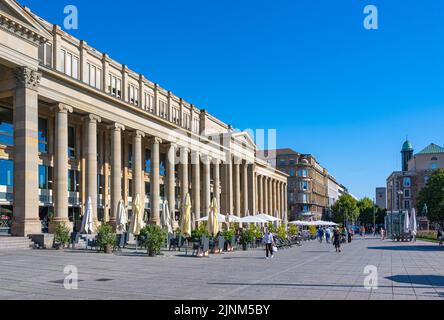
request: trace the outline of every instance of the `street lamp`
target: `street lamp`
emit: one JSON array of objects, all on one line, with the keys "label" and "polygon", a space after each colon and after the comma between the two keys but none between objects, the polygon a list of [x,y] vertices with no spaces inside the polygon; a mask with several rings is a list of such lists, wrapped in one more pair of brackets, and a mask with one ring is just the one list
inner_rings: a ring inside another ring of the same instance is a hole
[{"label": "street lamp", "polygon": [[375,216],[376,212],[376,202],[374,197],[373,202],[373,226],[374,224],[373,231],[373,236],[377,235],[376,234],[376,220]]},{"label": "street lamp", "polygon": [[[401,220],[401,213],[402,207],[401,203],[400,198],[404,193],[402,190],[398,190],[397,193],[398,197],[397,201],[399,205],[399,220]],[[391,227],[391,231],[392,237],[393,239],[393,213],[395,212],[392,212]]]}]

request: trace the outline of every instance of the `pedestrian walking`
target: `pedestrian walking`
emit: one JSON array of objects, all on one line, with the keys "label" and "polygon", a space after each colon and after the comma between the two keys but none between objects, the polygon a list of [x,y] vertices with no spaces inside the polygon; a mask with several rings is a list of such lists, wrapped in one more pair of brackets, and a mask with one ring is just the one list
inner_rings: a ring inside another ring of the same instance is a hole
[{"label": "pedestrian walking", "polygon": [[335,229],[333,235],[333,244],[336,250],[336,252],[341,252],[341,246],[342,238],[341,234],[338,229]]},{"label": "pedestrian walking", "polygon": [[268,228],[264,236],[264,240],[266,247],[266,259],[269,259],[269,255],[271,255],[271,258],[274,258],[274,253],[273,249],[274,241],[274,237],[273,233],[270,232]]},{"label": "pedestrian walking", "polygon": [[331,229],[329,228],[327,228],[325,232],[326,242],[329,243],[330,243],[331,235]]},{"label": "pedestrian walking", "polygon": [[342,231],[341,237],[341,241],[342,243],[346,243],[346,242],[348,238],[348,233],[346,228],[344,227]]},{"label": "pedestrian walking", "polygon": [[322,243],[323,241],[324,236],[324,232],[322,228],[319,228],[317,234],[319,242]]},{"label": "pedestrian walking", "polygon": [[384,241],[385,239],[385,232],[384,228],[381,228],[380,231],[381,241]]},{"label": "pedestrian walking", "polygon": [[442,247],[443,245],[443,233],[442,228],[439,228],[437,234],[437,239],[439,242],[439,246]]}]

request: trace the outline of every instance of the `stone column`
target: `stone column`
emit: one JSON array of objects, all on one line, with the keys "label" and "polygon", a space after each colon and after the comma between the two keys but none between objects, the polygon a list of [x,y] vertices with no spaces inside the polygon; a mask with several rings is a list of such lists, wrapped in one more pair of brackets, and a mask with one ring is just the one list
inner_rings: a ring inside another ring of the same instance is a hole
[{"label": "stone column", "polygon": [[281,183],[279,180],[277,183],[277,199],[278,209],[279,217],[282,218],[282,208],[281,187]]},{"label": "stone column", "polygon": [[125,130],[125,126],[116,123],[109,127],[112,130],[111,135],[111,208],[110,223],[115,229],[116,227],[117,218],[118,212],[118,206],[119,202],[122,198],[122,154],[121,150],[122,142],[122,131]]},{"label": "stone column", "polygon": [[263,209],[263,191],[262,176],[258,175],[257,179],[258,187],[258,207],[259,213],[263,213],[264,212]]},{"label": "stone column", "polygon": [[248,164],[248,195],[249,211],[251,215],[256,215],[257,213],[257,206],[256,202],[257,192],[256,183],[257,181],[255,173],[255,165],[253,164]]},{"label": "stone column", "polygon": [[55,130],[55,141],[54,164],[54,180],[55,202],[54,206],[55,210],[55,216],[49,228],[50,233],[54,233],[57,223],[66,223],[71,230],[72,226],[69,220],[68,213],[68,135],[68,113],[72,113],[73,111],[72,107],[59,103],[56,109]]},{"label": "stone column", "polygon": [[275,216],[278,207],[277,202],[277,181],[275,180],[273,180],[273,211],[272,215]]},{"label": "stone column", "polygon": [[263,190],[264,196],[263,200],[264,212],[262,213],[269,214],[269,208],[268,204],[269,204],[268,198],[269,200],[268,193],[268,179],[265,175],[263,178]]},{"label": "stone column", "polygon": [[[242,216],[246,216],[249,209],[249,201],[248,194],[249,190],[248,179],[248,165],[245,161],[242,165],[242,199],[243,197],[242,204],[242,210],[241,214]],[[248,214],[252,215],[255,214],[251,212]]]},{"label": "stone column", "polygon": [[221,207],[220,188],[220,161],[217,159],[216,158],[213,162],[213,175],[214,179],[213,186],[213,194],[217,201],[217,206],[218,204],[219,211],[221,211]]},{"label": "stone column", "polygon": [[39,200],[38,177],[38,85],[40,80],[40,76],[37,72],[26,67],[20,67],[15,70],[16,86],[14,101],[14,184],[13,194],[14,212],[11,231],[13,236],[24,236],[41,233],[41,225],[39,217]]},{"label": "stone column", "polygon": [[180,175],[181,203],[184,203],[187,193],[189,193],[189,183],[188,168],[189,164],[188,160],[189,156],[189,149],[182,147],[180,149],[180,162],[179,166],[180,170]]},{"label": "stone column", "polygon": [[192,210],[194,214],[194,218],[193,222],[201,218],[201,197],[200,199],[201,193],[201,189],[200,160],[200,156],[199,152],[192,151]]},{"label": "stone column", "polygon": [[273,200],[272,202],[273,197],[272,188],[272,179],[270,178],[267,180],[268,184],[268,196],[267,194],[268,200],[268,206],[269,212],[266,214],[273,215]]},{"label": "stone column", "polygon": [[230,162],[226,162],[222,164],[222,177],[223,175],[222,184],[222,190],[223,190],[222,194],[221,201],[223,204],[223,209],[224,209],[223,213],[226,214],[230,214],[230,215],[234,214],[233,209],[233,174],[232,163]]},{"label": "stone column", "polygon": [[155,137],[151,139],[151,174],[150,178],[151,192],[151,206],[150,223],[160,225],[160,152],[159,148],[160,148],[161,139]]},{"label": "stone column", "polygon": [[288,220],[289,219],[288,214],[288,198],[287,200],[288,194],[288,189],[287,191],[288,186],[286,182],[284,185],[284,206],[285,216]]},{"label": "stone column", "polygon": [[234,214],[239,217],[241,217],[241,197],[240,176],[240,165],[237,161],[233,164],[234,172],[234,201]]},{"label": "stone column", "polygon": [[210,178],[210,167],[211,157],[207,156],[203,156],[202,158],[203,168],[203,191],[204,189],[203,206],[204,212],[202,213],[206,216],[210,214],[209,213],[211,202]]},{"label": "stone column", "polygon": [[135,203],[137,195],[139,195],[140,203],[143,213],[145,206],[145,200],[144,183],[142,165],[142,139],[145,135],[142,131],[137,131],[133,133],[133,154],[132,179],[133,183],[132,198],[132,202]]},{"label": "stone column", "polygon": [[167,171],[167,198],[170,214],[174,216],[176,203],[175,194],[175,164],[176,150],[177,146],[173,143],[170,143],[168,149],[166,169]]},{"label": "stone column", "polygon": [[93,221],[97,224],[97,204],[98,200],[97,195],[98,191],[97,178],[97,138],[97,124],[101,122],[101,118],[95,115],[91,114],[85,117],[85,123],[87,130],[87,140],[86,163],[86,200],[87,202],[89,197],[91,200]]}]

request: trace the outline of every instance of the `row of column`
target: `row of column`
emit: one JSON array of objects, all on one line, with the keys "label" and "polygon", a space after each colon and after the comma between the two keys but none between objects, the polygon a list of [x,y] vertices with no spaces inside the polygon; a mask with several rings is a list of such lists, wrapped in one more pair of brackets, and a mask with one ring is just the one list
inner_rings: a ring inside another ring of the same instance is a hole
[{"label": "row of column", "polygon": [[[213,170],[213,194],[216,199],[221,212],[238,216],[254,215],[258,212],[273,215],[278,212],[279,218],[283,219],[286,209],[286,183],[260,175],[255,178],[255,165],[238,161],[222,165],[225,174],[222,195],[219,191],[221,186],[220,162],[195,151],[191,152],[192,182],[191,195],[193,210],[193,222],[201,217],[200,209],[203,208],[205,216],[209,213],[211,202],[211,170]],[[56,201],[55,210],[57,222],[68,219],[68,197],[67,192],[68,188],[66,174],[68,170],[67,147],[67,132],[68,114],[73,108],[59,103],[56,118],[56,152],[55,156],[56,176]],[[97,125],[101,120],[98,116],[89,115],[85,117],[86,151],[86,195],[91,198],[93,217],[97,220]],[[116,123],[109,127],[112,131],[111,146],[111,205],[110,224],[115,225],[116,221],[118,204],[122,197],[122,186],[121,149],[122,133],[126,128],[122,125]],[[150,140],[151,148],[151,188],[150,197],[151,209],[150,222],[159,224],[160,220],[160,149],[161,139],[152,136]],[[142,205],[144,202],[144,183],[142,165],[142,140],[146,135],[140,131],[134,131],[133,136],[134,157],[133,172],[133,202],[138,194]],[[176,185],[175,172],[175,161],[178,145],[169,142],[167,153],[166,178],[166,193],[170,211],[174,213],[176,205],[175,189]],[[190,190],[189,181],[189,164],[190,150],[186,148],[180,148],[179,178],[180,184],[180,199],[182,203]],[[203,176],[201,181],[201,164]]]},{"label": "row of column", "polygon": [[[259,211],[274,215],[274,208],[281,212],[286,212],[286,184],[273,182],[260,176],[256,178],[254,164],[234,160],[223,164],[216,160],[185,148],[180,148],[179,179],[181,193],[180,198],[182,202],[187,192],[191,191],[194,220],[201,217],[201,208],[208,214],[211,201],[211,171],[213,171],[213,194],[216,198],[222,213],[243,216],[247,214],[253,215]],[[40,233],[38,177],[38,92],[39,74],[34,70],[26,68],[18,68],[15,73],[17,84],[14,100],[14,182],[14,218],[12,226],[12,235],[27,235]],[[69,222],[68,215],[68,115],[74,111],[70,106],[61,103],[56,106],[54,168],[54,199],[55,211],[54,222]],[[97,222],[97,176],[98,168],[97,153],[97,128],[102,118],[91,114],[84,117],[84,142],[86,199],[91,198],[93,218]],[[115,123],[108,127],[111,132],[111,203],[110,224],[116,224],[118,202],[122,199],[122,132],[126,129],[123,125]],[[152,223],[160,223],[160,145],[163,141],[156,137],[150,137],[151,159],[151,213],[150,218]],[[134,159],[133,168],[133,196],[138,195],[144,208],[144,179],[142,159],[142,142],[146,133],[137,130],[133,134]],[[166,181],[166,193],[171,212],[175,211],[175,158],[178,146],[170,142],[168,146],[167,176]],[[192,187],[189,186],[189,165],[188,160],[191,156]]]},{"label": "row of column", "polygon": [[269,177],[261,175],[257,175],[257,181],[258,189],[257,187],[258,199],[258,208],[259,212],[264,213],[275,216],[276,211],[280,219],[287,219],[287,186],[286,182],[279,181]]},{"label": "row of column", "polygon": [[[73,108],[59,103],[56,116],[55,189],[55,217],[54,222],[68,221],[68,187],[66,174],[68,167],[67,149],[68,145],[68,114]],[[201,215],[200,209],[201,205],[207,215],[211,204],[211,170],[213,170],[213,193],[220,204],[220,162],[207,156],[202,156],[197,152],[192,152],[192,186],[191,191],[193,210],[193,220],[199,219]],[[86,197],[91,199],[93,218],[97,222],[97,124],[101,122],[100,116],[88,115],[85,119],[85,144],[86,150],[85,154],[86,162]],[[122,134],[125,129],[123,125],[116,123],[108,127],[111,131],[111,204],[110,223],[115,226],[116,224],[118,204],[122,197],[122,149]],[[156,224],[160,223],[160,146],[162,140],[153,136],[150,140],[151,157],[150,196],[151,209],[150,222]],[[142,168],[142,140],[146,135],[140,131],[134,131],[133,136],[134,159],[133,168],[133,203],[138,194],[142,207],[145,202],[144,175]],[[175,186],[176,188],[175,164],[177,145],[169,142],[168,146],[166,166],[166,195],[170,211],[174,213],[176,205]],[[190,150],[186,148],[179,148],[180,158],[179,167],[180,199],[182,203],[190,190],[189,181],[189,162]],[[203,175],[201,191],[201,178],[200,178],[201,164]]]}]

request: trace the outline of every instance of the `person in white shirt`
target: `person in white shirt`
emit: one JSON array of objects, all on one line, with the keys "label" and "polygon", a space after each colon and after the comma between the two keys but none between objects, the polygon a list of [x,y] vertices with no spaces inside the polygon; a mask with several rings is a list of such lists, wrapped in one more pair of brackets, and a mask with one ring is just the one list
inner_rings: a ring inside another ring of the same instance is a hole
[{"label": "person in white shirt", "polygon": [[265,234],[264,237],[264,241],[266,245],[266,259],[269,259],[269,253],[271,256],[271,258],[274,258],[273,246],[274,240],[273,234],[267,229]]}]

